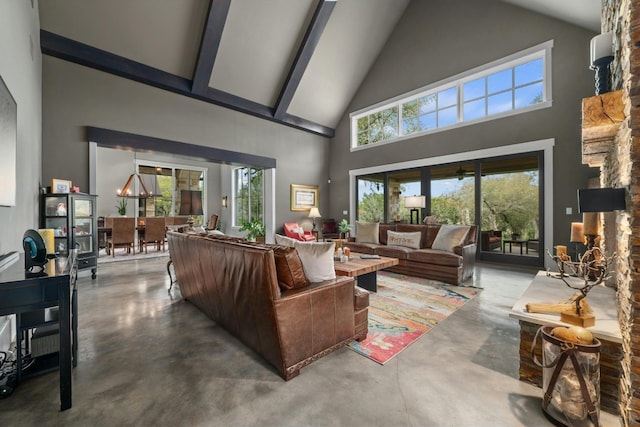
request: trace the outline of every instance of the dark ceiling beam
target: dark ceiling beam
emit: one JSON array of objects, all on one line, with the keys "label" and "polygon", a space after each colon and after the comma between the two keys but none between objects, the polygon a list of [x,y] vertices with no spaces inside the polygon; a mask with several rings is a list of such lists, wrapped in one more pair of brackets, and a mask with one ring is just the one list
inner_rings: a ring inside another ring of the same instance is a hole
[{"label": "dark ceiling beam", "polygon": [[202,37],[196,66],[193,79],[192,91],[200,94],[204,93],[209,85],[210,80],[228,13],[231,0],[211,0],[210,6]]},{"label": "dark ceiling beam", "polygon": [[192,93],[192,81],[155,68],[55,34],[41,29],[40,34],[41,50],[43,54],[55,57],[159,88],[202,101],[238,111],[243,113],[329,138],[333,137],[335,133],[334,129],[298,117],[287,115],[279,120],[274,118],[272,108],[216,89],[208,88],[204,94]]},{"label": "dark ceiling beam", "polygon": [[99,146],[137,152],[158,152],[186,156],[209,162],[252,166],[267,169],[276,167],[276,159],[267,157],[187,143],[125,132],[102,128],[86,126],[87,140],[95,143]]},{"label": "dark ceiling beam", "polygon": [[326,0],[321,0],[318,4],[307,30],[279,96],[275,106],[274,118],[281,119],[284,117],[287,110],[298,87],[306,69],[310,61],[333,10],[336,4],[335,0],[330,1]]}]

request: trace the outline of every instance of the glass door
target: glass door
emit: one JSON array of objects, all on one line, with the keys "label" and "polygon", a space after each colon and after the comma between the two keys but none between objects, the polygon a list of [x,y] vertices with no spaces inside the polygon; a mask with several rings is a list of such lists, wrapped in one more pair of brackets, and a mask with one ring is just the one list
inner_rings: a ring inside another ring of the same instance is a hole
[{"label": "glass door", "polygon": [[357,208],[356,217],[359,221],[376,222],[385,222],[385,174],[372,175],[357,177],[356,181],[357,189]]},{"label": "glass door", "polygon": [[[413,196],[419,196],[423,194],[421,188],[421,169],[415,169],[389,173],[388,176],[387,186],[388,222],[411,222],[411,208],[405,206],[406,197]],[[420,211],[417,216],[419,224],[423,217]]]},{"label": "glass door", "polygon": [[431,216],[434,216],[438,223],[459,224],[469,225],[475,223],[475,167],[473,161],[430,167],[430,196]]},{"label": "glass door", "polygon": [[481,172],[480,225],[479,254],[481,259],[504,261],[528,265],[543,265],[543,255],[540,249],[544,247],[541,241],[542,231],[541,211],[542,189],[540,183],[542,157],[535,153],[530,155],[505,157],[493,159],[481,160],[480,165]]},{"label": "glass door", "polygon": [[93,236],[96,232],[93,228],[93,219],[94,211],[93,200],[73,197],[73,215],[74,245],[80,255],[94,252],[93,243]]}]

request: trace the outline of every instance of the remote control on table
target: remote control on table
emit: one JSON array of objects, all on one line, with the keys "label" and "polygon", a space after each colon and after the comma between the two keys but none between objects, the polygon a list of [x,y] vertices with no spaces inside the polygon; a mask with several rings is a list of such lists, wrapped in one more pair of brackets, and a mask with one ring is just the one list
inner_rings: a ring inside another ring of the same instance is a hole
[{"label": "remote control on table", "polygon": [[380,259],[380,256],[378,255],[371,255],[365,254],[360,256],[361,259]]}]

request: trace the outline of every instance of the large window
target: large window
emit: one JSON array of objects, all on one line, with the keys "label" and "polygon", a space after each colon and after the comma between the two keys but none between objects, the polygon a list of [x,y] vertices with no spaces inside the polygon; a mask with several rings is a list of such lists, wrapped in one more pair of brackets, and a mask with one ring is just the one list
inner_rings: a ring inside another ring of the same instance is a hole
[{"label": "large window", "polygon": [[552,42],[547,42],[459,75],[399,97],[351,114],[352,138],[352,149],[365,148],[372,145],[402,139],[449,128],[526,112],[551,105],[551,78],[550,67]]},{"label": "large window", "polygon": [[233,170],[233,199],[232,203],[233,211],[233,226],[240,227],[246,222],[254,220],[263,220],[263,196],[264,192],[263,177],[263,170],[249,167],[237,168]]},{"label": "large window", "polygon": [[[150,164],[143,162],[138,163],[138,172],[143,184],[153,197],[138,199],[138,217],[179,216],[181,190],[196,190],[201,192],[202,204],[206,211],[207,202],[205,185],[206,169],[194,167],[185,167],[167,164]],[[197,224],[202,224],[205,216],[201,215],[194,218]]]}]

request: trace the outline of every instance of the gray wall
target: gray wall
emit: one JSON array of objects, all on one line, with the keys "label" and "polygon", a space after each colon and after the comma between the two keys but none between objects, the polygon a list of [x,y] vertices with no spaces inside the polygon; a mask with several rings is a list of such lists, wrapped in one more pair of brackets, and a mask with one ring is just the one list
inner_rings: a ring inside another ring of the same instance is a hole
[{"label": "gray wall", "polygon": [[72,180],[83,191],[87,191],[89,184],[88,147],[85,126],[93,126],[270,157],[277,159],[276,176],[276,228],[281,230],[282,222],[290,220],[306,221],[304,213],[289,211],[289,184],[321,185],[320,194],[321,212],[328,209],[328,199],[323,196],[326,186],[327,169],[324,159],[328,157],[329,140],[324,138],[155,88],[51,57],[43,56],[43,155],[45,159],[42,172],[44,179],[59,178]]},{"label": "gray wall", "polygon": [[[576,188],[586,187],[587,177],[594,173],[581,164],[581,99],[594,95],[593,72],[589,70],[589,43],[593,33],[575,26],[497,1],[457,0],[414,1],[409,6],[347,110],[337,129],[333,140],[328,171],[332,179],[330,214],[340,218],[349,203],[348,174],[349,170],[551,138],[555,138],[554,157],[553,171],[554,175],[554,242],[568,242],[571,221],[582,221],[577,211]],[[549,40],[555,40],[552,52],[553,107],[428,135],[351,153],[350,142],[349,113],[496,60]],[[565,207],[573,207],[574,215],[565,215]]]},{"label": "gray wall", "polygon": [[[17,144],[16,205],[10,207],[0,206],[0,255],[13,251],[22,251],[22,237],[26,229],[38,228],[38,198],[41,179],[41,133],[42,127],[41,104],[41,59],[39,37],[39,19],[37,3],[21,0],[0,1],[0,74],[17,104]],[[11,337],[15,335],[7,318],[0,316],[0,350],[6,350],[10,347]]]}]

